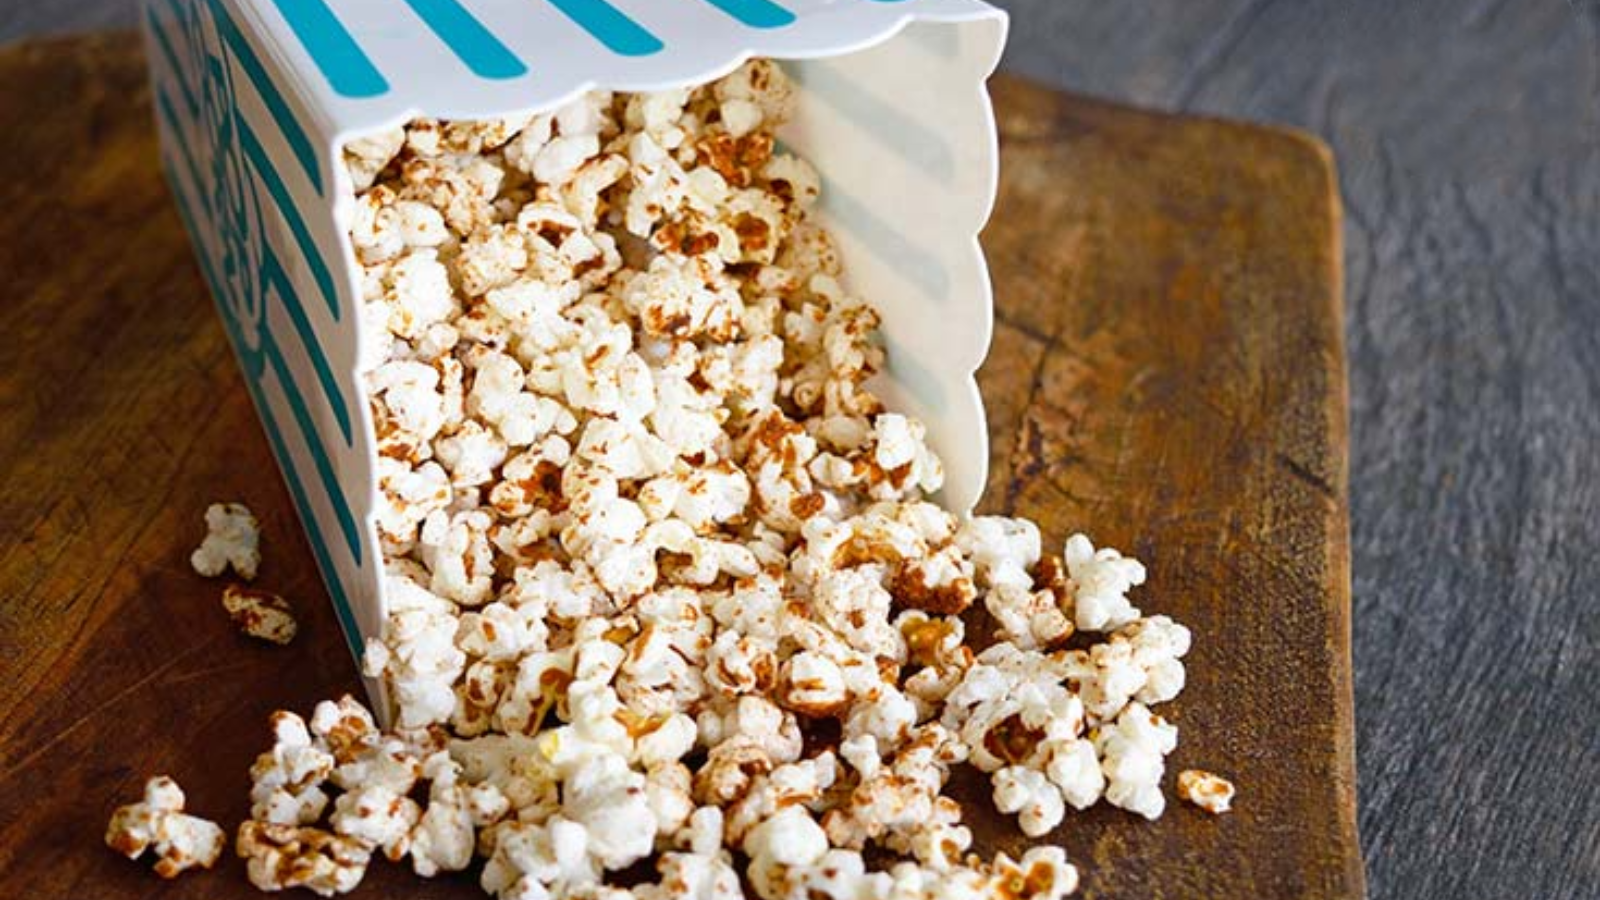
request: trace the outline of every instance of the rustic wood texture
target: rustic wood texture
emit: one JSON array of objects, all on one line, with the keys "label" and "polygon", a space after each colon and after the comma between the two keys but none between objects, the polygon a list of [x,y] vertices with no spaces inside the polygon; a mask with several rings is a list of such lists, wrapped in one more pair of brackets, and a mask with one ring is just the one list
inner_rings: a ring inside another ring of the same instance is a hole
[{"label": "rustic wood texture", "polygon": [[[1359,898],[1350,699],[1344,380],[1340,322],[1338,216],[1330,159],[1318,144],[1282,131],[1131,111],[1004,80],[996,86],[1004,151],[1002,197],[986,241],[996,275],[1000,324],[982,383],[990,404],[995,466],[985,507],[1037,517],[1054,541],[1075,528],[1141,556],[1152,570],[1142,606],[1174,614],[1195,629],[1190,690],[1169,708],[1184,736],[1169,768],[1212,767],[1241,783],[1238,811],[1215,821],[1179,803],[1156,825],[1107,808],[1071,818],[1059,838],[1085,872],[1084,898]],[[0,189],[0,263],[11,297],[0,309],[0,517],[12,534],[0,554],[0,897],[248,897],[238,861],[170,885],[98,846],[107,815],[154,772],[173,774],[189,790],[191,809],[232,826],[246,813],[247,764],[265,744],[265,714],[355,688],[356,677],[159,176],[138,51],[127,37],[21,46],[0,55],[0,83],[31,85],[0,102],[0,130],[10,142]],[[246,500],[265,520],[263,583],[297,600],[303,634],[289,650],[256,645],[234,634],[217,602],[221,584],[196,578],[186,564],[205,504],[222,497]],[[399,867],[378,864],[356,896],[475,896],[466,879],[421,882]],[[994,816],[972,816],[986,846],[1017,846],[1021,837]],[[986,792],[968,782],[962,792],[986,808]]]}]

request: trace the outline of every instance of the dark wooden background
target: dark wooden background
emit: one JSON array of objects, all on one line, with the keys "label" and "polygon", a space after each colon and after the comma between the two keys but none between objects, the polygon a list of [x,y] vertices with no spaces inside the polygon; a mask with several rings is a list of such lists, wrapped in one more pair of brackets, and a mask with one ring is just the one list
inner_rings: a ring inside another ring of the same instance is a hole
[{"label": "dark wooden background", "polygon": [[[1138,104],[1293,124],[1322,135],[1337,153],[1344,193],[1353,458],[1354,635],[1362,839],[1373,900],[1475,897],[1592,898],[1600,894],[1600,522],[1600,3],[1595,0],[996,0],[1015,14],[1008,68],[1049,82]],[[134,0],[0,0],[0,42],[46,33],[132,25]]]}]

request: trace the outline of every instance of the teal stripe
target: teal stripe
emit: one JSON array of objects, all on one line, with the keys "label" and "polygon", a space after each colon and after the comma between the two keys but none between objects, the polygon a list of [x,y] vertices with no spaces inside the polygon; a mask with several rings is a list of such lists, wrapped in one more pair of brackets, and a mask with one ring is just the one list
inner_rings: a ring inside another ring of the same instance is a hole
[{"label": "teal stripe", "polygon": [[[360,566],[362,553],[358,530],[326,453],[318,431],[304,400],[270,329],[264,329],[261,336],[262,352],[283,384],[286,398],[308,445],[332,507],[339,520],[353,558]],[[224,308],[222,316],[236,347],[245,347],[231,315]],[[200,242],[201,231],[193,232],[197,256],[201,259],[203,267],[210,267],[209,258]],[[220,305],[224,296],[220,291],[221,281],[208,277]],[[183,203],[185,194],[176,184],[174,192]],[[185,211],[186,220],[191,219]]]},{"label": "teal stripe", "polygon": [[891,264],[895,270],[913,282],[929,300],[942,302],[949,298],[950,290],[949,276],[943,263],[936,254],[928,252],[860,201],[840,191],[825,187],[823,191],[823,205],[836,223],[872,249],[874,256]]},{"label": "teal stripe", "polygon": [[238,124],[241,145],[272,196],[315,280],[332,317],[336,322],[341,318],[337,294],[331,274],[321,253],[311,235],[304,219],[266,151],[249,125],[241,118]]},{"label": "teal stripe", "polygon": [[705,0],[749,27],[766,29],[783,27],[793,23],[797,19],[793,13],[771,0]]},{"label": "teal stripe", "polygon": [[407,4],[462,61],[473,72],[481,77],[492,79],[506,79],[518,77],[527,73],[528,67],[456,0],[404,0]]},{"label": "teal stripe", "polygon": [[941,387],[938,374],[931,368],[922,364],[915,355],[900,349],[887,332],[880,330],[877,336],[886,353],[889,368],[894,375],[894,380],[910,393],[926,410],[935,411],[946,409],[948,401]]},{"label": "teal stripe", "polygon": [[[359,644],[359,631],[349,602],[328,551],[327,545],[280,431],[258,386],[246,376],[245,382],[293,499],[299,516],[306,530],[314,556],[322,573],[347,641],[353,654],[359,659],[364,649]],[[175,197],[177,208],[191,239],[203,276],[209,287],[231,341],[237,347],[242,345],[231,318],[223,307],[221,284],[199,242],[201,234],[179,182],[167,157],[162,158]]]},{"label": "teal stripe", "polygon": [[[265,412],[261,417],[280,468],[284,473],[299,516],[307,530],[310,544],[327,586],[348,645],[358,663],[364,652],[360,639],[360,631],[324,538],[303,486],[293,467],[293,461],[281,434],[269,412]],[[253,400],[258,410],[269,410],[258,386],[246,379]],[[360,567],[359,552],[355,564]]]},{"label": "teal stripe", "polygon": [[604,0],[546,0],[553,6],[615,53],[624,56],[646,56],[660,51],[664,46],[660,39]]},{"label": "teal stripe", "polygon": [[263,354],[281,383],[290,408],[306,442],[329,502],[338,520],[347,545],[356,563],[361,564],[362,549],[359,529],[339,484],[315,423],[312,419],[304,398],[272,333],[264,329],[261,339]]},{"label": "teal stripe", "polygon": [[173,142],[179,147],[187,174],[193,186],[196,195],[209,213],[210,206],[204,187],[206,181],[201,179],[199,169],[195,161],[184,132],[180,127],[176,114],[169,96],[165,91],[157,89],[157,106],[171,133]]},{"label": "teal stripe", "polygon": [[820,63],[794,68],[794,78],[814,95],[882,145],[942,183],[956,178],[956,166],[953,154],[945,137],[905,113],[898,107],[871,93],[827,64]]},{"label": "teal stripe", "polygon": [[317,194],[323,194],[322,178],[315,149],[255,52],[226,11],[219,0],[207,0],[215,16],[219,31],[251,81]]},{"label": "teal stripe", "polygon": [[343,97],[366,98],[385,94],[390,86],[353,37],[323,0],[271,0],[332,88]]},{"label": "teal stripe", "polygon": [[173,74],[173,81],[179,86],[185,106],[191,117],[197,118],[200,114],[199,104],[187,79],[185,69],[180,63],[165,28],[156,15],[153,7],[146,7],[147,26],[154,37],[167,65]]},{"label": "teal stripe", "polygon": [[334,413],[347,446],[351,446],[353,440],[351,419],[339,385],[312,325],[277,254],[269,245],[266,249],[263,265],[265,279],[275,290],[298,335],[315,370],[325,396]]}]

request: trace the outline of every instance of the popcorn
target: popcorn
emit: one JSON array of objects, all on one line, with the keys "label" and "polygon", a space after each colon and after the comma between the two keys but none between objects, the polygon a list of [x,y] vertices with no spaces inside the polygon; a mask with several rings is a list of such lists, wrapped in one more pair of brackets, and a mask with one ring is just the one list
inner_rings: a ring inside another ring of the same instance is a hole
[{"label": "popcorn", "polygon": [[1178,773],[1177,788],[1179,797],[1213,815],[1220,815],[1229,811],[1236,787],[1225,778],[1202,770],[1189,769]]},{"label": "popcorn", "polygon": [[743,900],[744,895],[739,882],[738,874],[729,861],[721,856],[696,853],[665,853],[658,864],[659,882],[635,887],[634,896],[640,900]]},{"label": "popcorn", "polygon": [[185,795],[176,782],[165,776],[156,776],[146,782],[142,801],[117,808],[110,821],[104,837],[107,846],[131,859],[136,859],[148,849],[153,850],[157,858],[154,867],[158,875],[169,880],[196,866],[208,869],[214,866],[225,844],[225,833],[215,823],[184,813]]},{"label": "popcorn", "polygon": [[843,711],[849,699],[849,695],[842,672],[837,664],[821,654],[806,651],[795,655],[785,662],[781,679],[788,686],[783,698],[784,705],[798,713],[814,718],[828,717]]},{"label": "popcorn", "polygon": [[419,526],[430,515],[448,505],[454,495],[448,475],[438,464],[429,462],[414,469],[404,462],[385,456],[379,456],[377,464],[379,495],[374,515],[380,537],[386,548],[401,552],[411,549],[415,543]]},{"label": "popcorn", "polygon": [[1097,551],[1085,536],[1077,533],[1067,541],[1063,555],[1070,577],[1078,628],[1087,631],[1101,631],[1120,627],[1137,619],[1140,613],[1125,597],[1129,589],[1145,582],[1146,570],[1138,561],[1124,558],[1115,550],[1104,548]]},{"label": "popcorn", "polygon": [[370,852],[361,842],[316,828],[248,820],[239,827],[236,843],[236,853],[247,861],[247,874],[251,884],[263,891],[272,892],[295,888],[305,888],[325,897],[346,893],[354,889],[363,877],[370,858]]},{"label": "popcorn", "polygon": [[491,598],[493,587],[492,552],[486,535],[493,522],[488,513],[480,510],[471,510],[450,515],[441,510],[433,512],[424,522],[419,537],[419,553],[432,574],[428,588],[435,595],[464,606],[479,606]]},{"label": "popcorn", "polygon": [[1079,695],[1091,720],[1097,722],[1113,719],[1134,699],[1153,704],[1171,700],[1183,688],[1186,673],[1179,658],[1188,651],[1191,637],[1187,629],[1163,615],[1135,621],[1114,633],[1109,641],[1095,646],[1088,652],[1078,651],[1064,656],[1063,660],[1080,685]]},{"label": "popcorn", "polygon": [[955,539],[958,546],[970,556],[983,586],[990,589],[1009,587],[1027,590],[1032,588],[1033,580],[1029,572],[1040,559],[1040,537],[1036,526],[1024,520],[999,517],[974,517],[961,528]]},{"label": "popcorn", "polygon": [[788,806],[752,830],[744,839],[743,850],[751,859],[751,875],[754,880],[757,873],[770,866],[804,867],[820,860],[828,851],[827,835],[802,807]]},{"label": "popcorn", "polygon": [[580,768],[564,784],[562,814],[585,831],[587,852],[603,869],[615,871],[624,868],[649,854],[653,847],[658,825],[652,813],[646,778],[631,769],[621,756],[601,755],[595,763]]},{"label": "popcorn", "polygon": [[229,566],[242,578],[248,581],[255,578],[260,563],[259,540],[259,523],[247,507],[238,503],[219,503],[208,506],[205,516],[207,536],[190,557],[191,565],[198,574],[207,577],[219,577]]},{"label": "popcorn", "polygon": [[421,815],[411,836],[410,852],[414,871],[424,877],[431,877],[439,872],[464,870],[471,861],[475,844],[473,818],[466,792],[458,783],[460,765],[452,760],[447,752],[432,755],[423,765],[423,776],[430,780],[427,810]]},{"label": "popcorn", "polygon": [[1039,837],[1049,832],[1061,822],[1065,813],[1062,795],[1041,771],[1021,766],[1009,766],[995,772],[992,778],[995,806],[1001,813],[1018,814],[1020,826],[1024,834],[1030,837]]},{"label": "popcorn", "polygon": [[401,338],[413,338],[421,335],[429,326],[443,321],[457,309],[447,270],[433,249],[419,249],[404,256],[387,268],[382,277],[382,297],[388,312],[386,325],[390,332]]},{"label": "popcorn", "polygon": [[389,165],[406,141],[406,133],[404,128],[395,128],[347,142],[343,150],[343,161],[355,191],[362,191],[371,186],[376,176]]},{"label": "popcorn", "polygon": [[392,568],[384,579],[391,606],[385,642],[368,641],[363,665],[368,677],[386,677],[400,706],[399,724],[403,728],[418,728],[448,720],[455,707],[454,683],[465,667],[466,655],[455,646],[455,636],[459,626],[455,605],[418,584],[409,574]]},{"label": "popcorn", "polygon": [[445,399],[439,391],[440,373],[434,366],[414,361],[400,360],[382,364],[366,376],[370,394],[382,402],[385,413],[384,421],[397,430],[412,436],[419,442],[429,442],[445,424]]},{"label": "popcorn", "polygon": [[556,814],[544,822],[510,822],[499,825],[491,832],[493,849],[479,881],[484,890],[504,900],[539,900],[550,897],[552,885],[562,885],[564,891],[596,885],[600,876],[592,857],[586,853],[587,835],[583,827]]},{"label": "popcorn", "polygon": [[222,604],[237,628],[246,635],[278,645],[287,645],[295,638],[298,626],[291,607],[282,597],[263,591],[248,589],[231,585],[224,589]]},{"label": "popcorn", "polygon": [[336,834],[355,840],[368,848],[379,849],[392,861],[399,861],[412,846],[412,830],[417,827],[422,812],[413,800],[381,784],[362,787],[340,796],[335,803],[335,811],[329,820]]},{"label": "popcorn", "polygon": [[321,816],[330,799],[321,787],[332,772],[336,760],[327,751],[315,745],[303,719],[290,712],[279,711],[273,714],[271,721],[275,742],[271,750],[259,756],[251,768],[251,818],[260,821],[294,826],[315,823]]},{"label": "popcorn", "polygon": [[1093,742],[1083,739],[1048,742],[1045,751],[1047,760],[1045,770],[1050,780],[1059,790],[1063,799],[1075,809],[1084,810],[1100,799],[1105,789],[1105,777]]},{"label": "popcorn", "polygon": [[[1060,557],[1044,553],[1038,526],[1019,518],[959,518],[928,501],[945,477],[921,422],[887,409],[869,385],[884,363],[876,311],[847,288],[837,248],[814,214],[822,179],[804,160],[774,150],[794,99],[780,66],[755,60],[712,85],[647,94],[586,93],[551,113],[482,122],[419,121],[346,150],[355,203],[350,226],[368,336],[360,358],[379,452],[376,475],[387,619],[362,660],[395,707],[389,732],[352,698],[318,705],[308,724],[286,713],[274,718],[275,744],[253,767],[252,816],[238,839],[258,886],[349,890],[376,852],[430,877],[485,859],[480,886],[503,900],[730,900],[743,896],[742,873],[762,900],[1057,899],[1075,890],[1079,876],[1058,847],[981,860],[947,782],[958,765],[990,775],[994,806],[1036,839],[1100,799],[1152,818],[1163,811],[1160,779],[1177,730],[1149,710],[1182,691],[1190,632],[1164,616],[1143,616],[1127,596],[1146,576],[1141,564],[1074,535]],[[616,873],[652,860],[659,878],[626,890]]]},{"label": "popcorn", "polygon": [[1132,703],[1109,725],[1101,728],[1095,742],[1100,753],[1107,786],[1104,796],[1109,803],[1153,820],[1162,814],[1166,803],[1159,786],[1164,769],[1164,757],[1176,747],[1176,729],[1138,703]]}]

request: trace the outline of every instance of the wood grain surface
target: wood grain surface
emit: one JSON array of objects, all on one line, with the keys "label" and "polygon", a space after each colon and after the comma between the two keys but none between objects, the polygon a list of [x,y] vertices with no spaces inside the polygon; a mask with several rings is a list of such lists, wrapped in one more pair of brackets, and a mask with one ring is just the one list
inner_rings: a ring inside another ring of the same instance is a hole
[{"label": "wood grain surface", "polygon": [[[1000,324],[983,380],[995,450],[986,508],[1036,517],[1054,540],[1075,528],[1141,556],[1152,571],[1141,605],[1177,616],[1195,630],[1190,689],[1169,708],[1184,735],[1168,769],[1203,766],[1232,775],[1242,786],[1237,812],[1215,821],[1179,803],[1156,825],[1107,808],[1071,818],[1058,837],[1085,872],[1084,898],[1359,898],[1350,692],[1345,427],[1337,206],[1329,157],[1318,144],[1282,131],[1135,112],[1002,79],[996,87],[1004,145],[1002,197],[986,241],[996,277]],[[265,714],[354,688],[356,677],[159,176],[136,43],[124,36],[22,46],[0,54],[0,84],[31,86],[0,101],[8,177],[0,181],[0,269],[7,277],[0,347],[0,665],[0,897],[248,897],[238,861],[170,885],[99,846],[105,817],[151,773],[170,773],[189,789],[191,809],[233,826],[247,811],[247,764],[266,743]],[[287,650],[252,644],[233,633],[217,602],[221,585],[196,578],[186,565],[207,502],[241,498],[263,517],[265,557],[261,581],[296,599],[303,635]],[[396,866],[376,865],[357,896],[475,896],[465,878],[423,883]],[[1015,846],[1021,837],[989,816],[973,816],[985,846]]]}]

